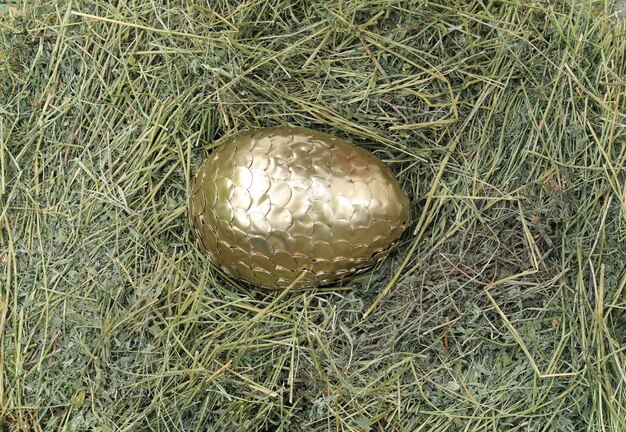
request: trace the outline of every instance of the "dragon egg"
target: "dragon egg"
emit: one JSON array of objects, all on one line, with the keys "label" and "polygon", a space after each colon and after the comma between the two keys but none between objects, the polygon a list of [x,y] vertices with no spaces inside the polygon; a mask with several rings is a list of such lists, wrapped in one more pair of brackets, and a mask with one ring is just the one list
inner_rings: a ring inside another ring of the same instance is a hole
[{"label": "dragon egg", "polygon": [[337,283],[350,276],[366,270],[387,255],[409,223],[409,199],[388,167],[371,153],[335,136],[305,128],[277,127],[259,129],[239,134],[226,141],[205,159],[195,176],[189,202],[190,221],[201,247],[213,263],[232,276],[265,288],[282,289],[292,285],[296,288],[309,288]]}]

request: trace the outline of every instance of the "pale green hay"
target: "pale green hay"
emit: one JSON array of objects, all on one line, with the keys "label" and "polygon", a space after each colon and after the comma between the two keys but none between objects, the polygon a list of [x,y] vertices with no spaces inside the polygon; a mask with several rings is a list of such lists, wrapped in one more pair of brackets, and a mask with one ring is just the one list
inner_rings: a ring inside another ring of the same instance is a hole
[{"label": "pale green hay", "polygon": [[[0,3],[0,399],[0,431],[445,431],[626,431],[626,102],[626,25],[622,2],[414,1],[379,0],[305,1],[94,0]],[[254,289],[217,273],[193,244],[186,214],[187,191],[194,171],[220,138],[246,128],[281,124],[312,127],[352,139],[388,162],[411,197],[414,221],[397,252],[346,289],[277,293]]]}]

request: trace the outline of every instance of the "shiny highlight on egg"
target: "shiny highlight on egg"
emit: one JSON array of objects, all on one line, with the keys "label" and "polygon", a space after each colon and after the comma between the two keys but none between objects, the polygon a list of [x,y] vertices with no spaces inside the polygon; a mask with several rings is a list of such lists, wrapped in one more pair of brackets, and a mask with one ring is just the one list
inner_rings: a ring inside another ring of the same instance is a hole
[{"label": "shiny highlight on egg", "polygon": [[409,199],[388,167],[371,153],[345,140],[322,132],[292,127],[260,128],[239,134],[223,142],[204,160],[194,179],[189,204],[190,221],[200,245],[211,261],[229,275],[257,286],[273,289],[295,288],[299,289],[338,284],[347,278],[370,268],[390,252],[409,223]]}]

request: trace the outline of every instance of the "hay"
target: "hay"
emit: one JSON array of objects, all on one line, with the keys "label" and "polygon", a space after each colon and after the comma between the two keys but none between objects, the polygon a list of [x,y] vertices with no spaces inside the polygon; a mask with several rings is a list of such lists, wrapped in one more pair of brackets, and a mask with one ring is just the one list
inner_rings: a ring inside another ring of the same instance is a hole
[{"label": "hay", "polygon": [[[102,0],[32,1],[0,6],[0,430],[217,431],[626,430],[626,246],[626,126],[626,28],[623,2],[571,2],[350,0],[322,2]],[[412,198],[415,220],[398,251],[347,289],[284,293],[259,291],[216,274],[190,240],[185,208],[190,177],[217,139],[245,128],[279,124],[313,127],[351,139],[387,160]]]}]

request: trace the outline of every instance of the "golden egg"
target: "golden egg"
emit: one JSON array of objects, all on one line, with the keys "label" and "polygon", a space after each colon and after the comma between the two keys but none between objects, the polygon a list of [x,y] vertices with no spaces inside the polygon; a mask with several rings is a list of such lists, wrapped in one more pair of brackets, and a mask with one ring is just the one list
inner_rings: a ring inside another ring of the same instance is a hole
[{"label": "golden egg", "polygon": [[234,277],[243,279],[255,285],[277,289],[289,287],[296,281],[294,288],[308,288],[336,283],[345,278],[365,270],[387,255],[409,223],[409,199],[388,167],[372,154],[338,137],[304,128],[277,127],[259,129],[239,134],[220,145],[202,164],[195,178],[190,199],[190,220],[201,246],[212,262]]}]

